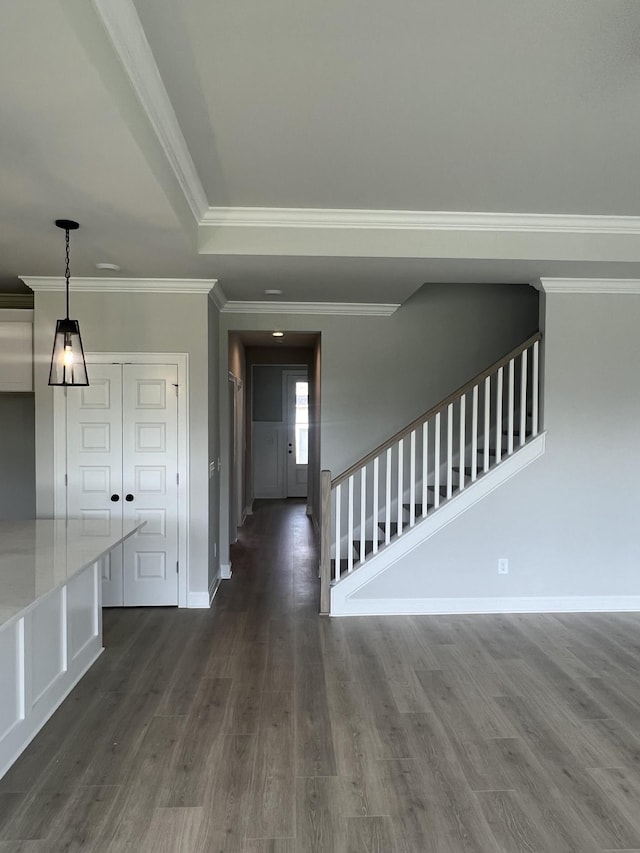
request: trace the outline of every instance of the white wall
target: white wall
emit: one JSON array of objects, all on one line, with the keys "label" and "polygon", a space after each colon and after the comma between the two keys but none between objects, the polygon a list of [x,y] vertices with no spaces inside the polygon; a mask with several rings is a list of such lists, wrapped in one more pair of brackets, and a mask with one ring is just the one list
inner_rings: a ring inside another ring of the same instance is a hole
[{"label": "white wall", "polygon": [[[189,536],[189,593],[205,593],[208,588],[209,532],[208,489],[208,314],[206,294],[131,294],[72,292],[72,316],[79,321],[85,350],[93,352],[164,352],[189,353],[189,447],[190,451],[189,480],[190,519]],[[64,294],[60,292],[40,292],[35,295],[34,332],[36,431],[36,512],[39,517],[51,517],[53,513],[53,389],[47,385],[55,322],[64,312]]]},{"label": "white wall", "polygon": [[[321,466],[336,475],[449,393],[527,338],[538,327],[538,294],[532,287],[514,285],[429,285],[422,288],[391,317],[373,317],[310,315],[221,314],[220,357],[221,376],[226,380],[228,358],[227,333],[233,330],[243,331],[254,330],[312,331],[321,333]],[[229,444],[225,433],[227,421],[225,392],[220,394],[222,454]],[[224,542],[225,528],[221,523],[222,560],[228,559],[228,542]]]},{"label": "white wall", "polygon": [[[568,294],[546,293],[545,370],[545,428],[547,432],[546,454],[413,552],[400,567],[392,568],[356,594],[357,600],[404,599],[429,599],[438,610],[438,599],[494,599],[498,609],[611,609],[640,606],[640,555],[638,528],[640,469],[640,396],[637,391],[640,372],[640,295]],[[509,575],[497,575],[497,558],[509,558]],[[473,601],[460,609],[474,609]],[[480,610],[489,602],[478,601]]]}]

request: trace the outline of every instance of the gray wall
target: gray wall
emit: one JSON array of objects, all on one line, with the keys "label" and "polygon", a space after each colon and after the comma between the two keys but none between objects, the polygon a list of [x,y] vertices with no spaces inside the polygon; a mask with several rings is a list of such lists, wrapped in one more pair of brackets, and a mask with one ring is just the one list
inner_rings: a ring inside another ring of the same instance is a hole
[{"label": "gray wall", "polygon": [[[322,360],[321,373],[321,467],[331,470],[334,476],[445,396],[527,338],[538,326],[538,294],[532,287],[515,285],[427,285],[420,290],[391,317],[371,317],[302,315],[221,314],[220,357],[221,376],[227,372],[227,333],[232,330],[255,330],[312,331],[321,333]],[[221,430],[227,429],[226,398],[224,393],[220,394]],[[221,531],[221,547],[228,560],[228,550],[223,525]],[[221,437],[222,450],[228,446],[227,438]]]},{"label": "gray wall", "polygon": [[[72,314],[80,323],[85,350],[92,352],[173,352],[189,354],[189,479],[190,518],[189,535],[190,570],[189,592],[205,592],[208,588],[209,561],[208,462],[209,448],[208,425],[208,296],[204,294],[80,293],[72,294]],[[56,292],[40,292],[35,296],[34,334],[36,429],[37,513],[39,517],[51,517],[53,513],[53,389],[47,386],[50,354],[56,320],[64,309],[64,294]]]},{"label": "gray wall", "polygon": [[[594,597],[597,601],[583,604],[596,607],[601,596],[640,596],[640,538],[638,530],[640,467],[640,396],[637,391],[640,362],[638,331],[640,324],[640,295],[564,294],[547,293],[546,297],[545,366],[545,427],[548,432],[545,455],[408,556],[401,569],[391,569],[361,592],[361,598],[549,597],[553,598]],[[509,558],[509,574],[497,576],[497,558]]]},{"label": "gray wall", "polygon": [[35,403],[33,394],[22,394],[0,393],[0,520],[35,518]]}]

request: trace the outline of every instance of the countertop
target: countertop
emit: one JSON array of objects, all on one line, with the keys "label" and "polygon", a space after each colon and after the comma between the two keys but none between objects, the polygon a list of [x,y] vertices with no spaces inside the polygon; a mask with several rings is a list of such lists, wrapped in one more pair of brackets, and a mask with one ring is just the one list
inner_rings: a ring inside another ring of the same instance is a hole
[{"label": "countertop", "polygon": [[70,578],[95,562],[139,529],[143,524],[99,523],[76,520],[58,520],[34,519],[21,521],[0,521],[0,626],[18,617],[38,600],[67,582]]}]

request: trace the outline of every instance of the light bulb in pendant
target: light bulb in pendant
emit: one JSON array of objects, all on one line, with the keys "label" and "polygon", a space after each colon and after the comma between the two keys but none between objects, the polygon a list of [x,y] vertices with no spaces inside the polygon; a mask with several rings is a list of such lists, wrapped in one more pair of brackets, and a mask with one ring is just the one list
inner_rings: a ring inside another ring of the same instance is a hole
[{"label": "light bulb in pendant", "polygon": [[71,346],[67,345],[64,349],[63,360],[64,365],[68,367],[69,366],[73,365],[74,359],[73,352]]}]

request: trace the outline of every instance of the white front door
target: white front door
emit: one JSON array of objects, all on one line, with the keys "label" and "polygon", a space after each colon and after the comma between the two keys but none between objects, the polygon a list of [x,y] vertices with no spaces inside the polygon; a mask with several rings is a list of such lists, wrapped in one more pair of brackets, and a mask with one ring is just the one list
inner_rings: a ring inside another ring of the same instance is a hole
[{"label": "white front door", "polygon": [[90,386],[67,391],[67,516],[83,519],[89,530],[99,531],[106,521],[146,521],[145,527],[103,562],[103,605],[111,606],[175,605],[178,601],[178,498],[177,369],[176,365],[89,364],[88,369]]}]

